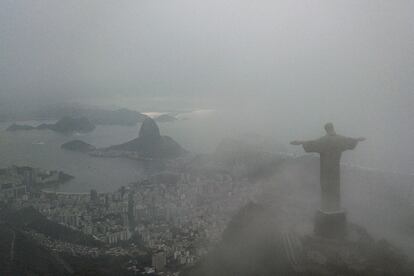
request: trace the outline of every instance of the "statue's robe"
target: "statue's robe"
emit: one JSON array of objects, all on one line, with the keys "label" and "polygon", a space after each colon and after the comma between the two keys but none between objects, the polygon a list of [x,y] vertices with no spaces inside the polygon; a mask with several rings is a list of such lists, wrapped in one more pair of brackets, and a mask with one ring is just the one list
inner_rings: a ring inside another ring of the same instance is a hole
[{"label": "statue's robe", "polygon": [[351,150],[355,148],[358,143],[357,139],[342,136],[334,134],[336,135],[327,135],[319,139],[303,143],[303,147],[306,152],[314,152],[320,154],[320,173],[321,195],[321,210],[327,212],[334,212],[341,211],[340,186],[340,163],[342,152],[346,150]]}]

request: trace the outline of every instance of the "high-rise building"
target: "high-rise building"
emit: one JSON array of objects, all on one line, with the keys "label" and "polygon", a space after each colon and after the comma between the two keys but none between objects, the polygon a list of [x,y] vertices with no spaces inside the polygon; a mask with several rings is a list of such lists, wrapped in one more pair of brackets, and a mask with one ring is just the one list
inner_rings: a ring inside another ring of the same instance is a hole
[{"label": "high-rise building", "polygon": [[166,253],[163,251],[158,251],[154,253],[152,257],[152,265],[155,269],[156,272],[162,271],[164,270],[167,263],[166,260]]},{"label": "high-rise building", "polygon": [[90,192],[90,201],[93,202],[97,202],[98,200],[98,194],[96,190],[92,189]]}]

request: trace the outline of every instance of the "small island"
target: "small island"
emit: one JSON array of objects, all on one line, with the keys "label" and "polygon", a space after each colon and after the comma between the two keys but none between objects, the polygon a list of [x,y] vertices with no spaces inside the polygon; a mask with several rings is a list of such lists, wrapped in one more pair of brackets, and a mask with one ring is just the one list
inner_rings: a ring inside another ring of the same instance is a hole
[{"label": "small island", "polygon": [[13,131],[28,130],[32,130],[36,129],[36,127],[28,125],[19,125],[15,123],[13,123],[13,124],[9,126],[6,130],[9,131]]},{"label": "small island", "polygon": [[62,150],[63,149],[66,150],[79,152],[83,152],[83,153],[92,151],[97,149],[92,145],[87,143],[80,140],[74,140],[61,145]]},{"label": "small island", "polygon": [[53,124],[41,124],[37,126],[23,125],[13,124],[7,128],[7,131],[35,130],[50,130],[61,133],[74,133],[72,132],[87,133],[92,131],[95,129],[95,125],[89,121],[89,119],[85,117],[64,117],[60,119],[60,120]]}]

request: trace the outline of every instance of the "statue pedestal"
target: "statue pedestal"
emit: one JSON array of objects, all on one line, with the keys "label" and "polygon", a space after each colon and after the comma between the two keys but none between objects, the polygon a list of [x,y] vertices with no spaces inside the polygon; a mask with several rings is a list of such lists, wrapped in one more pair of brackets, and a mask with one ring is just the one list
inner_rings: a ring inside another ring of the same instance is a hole
[{"label": "statue pedestal", "polygon": [[336,239],[345,238],[347,234],[347,225],[346,212],[344,211],[329,212],[318,210],[315,217],[314,232],[316,236],[327,238],[332,238]]}]

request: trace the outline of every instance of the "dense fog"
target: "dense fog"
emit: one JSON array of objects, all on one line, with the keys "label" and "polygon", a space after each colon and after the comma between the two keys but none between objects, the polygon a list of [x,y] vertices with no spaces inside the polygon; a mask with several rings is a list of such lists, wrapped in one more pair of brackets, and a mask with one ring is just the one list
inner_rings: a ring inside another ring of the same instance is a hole
[{"label": "dense fog", "polygon": [[[339,135],[367,138],[354,150],[343,154],[342,197],[352,221],[365,227],[376,238],[390,239],[412,258],[414,250],[409,244],[413,238],[414,175],[414,151],[411,146],[414,139],[414,16],[414,1],[360,0],[339,1],[309,0],[230,0],[226,1],[212,0],[129,1],[83,0],[58,1],[50,0],[25,1],[3,0],[0,4],[0,166],[27,165],[79,174],[64,188],[56,188],[57,192],[88,192],[92,189],[102,192],[110,192],[134,181],[140,181],[152,175],[145,166],[135,170],[136,164],[129,160],[113,163],[115,159],[97,159],[106,153],[97,151],[90,156],[63,153],[59,147],[72,136],[40,132],[40,128],[57,132],[59,116],[85,110],[92,117],[99,113],[91,109],[139,112],[153,118],[163,114],[174,116],[173,123],[160,123],[155,135],[177,151],[188,151],[198,158],[184,169],[197,171],[197,177],[186,177],[199,183],[206,171],[228,170],[234,179],[249,179],[253,193],[246,197],[254,204],[265,204],[265,211],[254,205],[241,210],[239,216],[253,216],[258,225],[275,215],[267,227],[247,227],[239,238],[264,234],[264,243],[270,239],[270,232],[284,231],[294,225],[300,233],[308,231],[319,202],[319,168],[317,155],[306,156],[302,148],[289,145],[290,141],[315,139],[325,135],[324,124],[332,121]],[[141,147],[147,137],[138,133],[138,126],[103,126],[97,122],[88,133],[75,133],[73,137],[87,142],[89,149],[106,149],[125,151],[132,145]],[[212,253],[194,275],[209,275],[209,270],[221,269]],[[226,240],[218,250],[224,259],[235,254],[232,242],[237,243],[237,238]],[[11,123],[26,124],[23,128],[36,130],[27,137],[22,132],[6,133],[6,129]],[[227,229],[241,227],[234,217],[238,210],[229,210],[233,221]],[[229,149],[230,141],[237,141],[237,147]]]},{"label": "dense fog", "polygon": [[362,135],[369,138],[357,159],[363,165],[411,173],[414,162],[412,151],[407,150],[414,136],[411,123],[413,96],[413,21],[410,11],[414,8],[411,1],[257,1],[170,1],[166,3],[155,1],[59,1],[6,1],[0,3],[0,58],[1,108],[24,108],[28,105],[66,101],[132,108],[141,111],[176,111],[201,108],[218,110],[220,123],[267,135],[283,143],[295,138],[313,138],[323,133],[322,126],[327,121],[335,121],[339,132],[351,135]]}]

